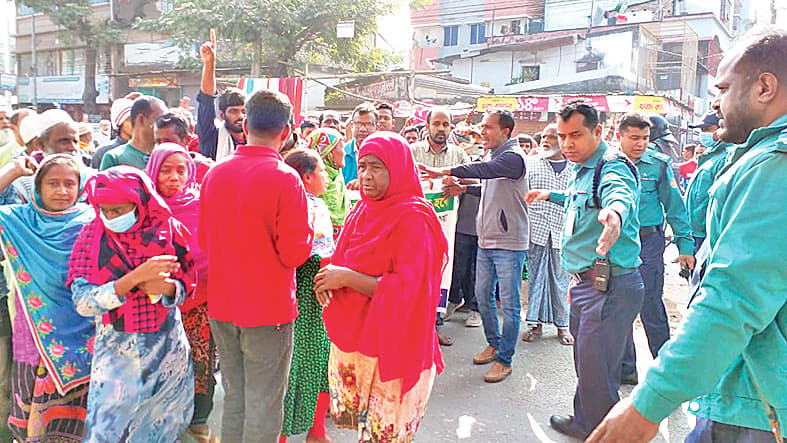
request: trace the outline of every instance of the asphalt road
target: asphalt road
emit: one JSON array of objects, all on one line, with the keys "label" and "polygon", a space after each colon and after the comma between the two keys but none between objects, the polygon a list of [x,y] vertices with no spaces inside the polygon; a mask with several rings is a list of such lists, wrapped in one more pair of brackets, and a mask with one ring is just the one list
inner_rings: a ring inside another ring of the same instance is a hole
[{"label": "asphalt road", "polygon": [[[486,347],[482,328],[465,328],[464,323],[467,314],[459,313],[441,328],[441,332],[453,337],[455,345],[443,348],[446,369],[436,380],[424,419],[416,437],[416,441],[430,443],[456,442],[469,443],[570,442],[578,441],[553,431],[549,425],[550,414],[571,414],[573,394],[576,384],[571,347],[559,345],[554,326],[546,326],[543,338],[529,344],[519,341],[514,359],[512,376],[497,384],[486,384],[482,378],[488,367],[472,365],[472,356]],[[665,256],[667,271],[665,281],[665,300],[673,331],[684,314],[688,289],[686,283],[678,277],[679,267],[671,261],[678,254],[674,247],[669,247]],[[662,423],[660,433],[655,442],[682,442],[695,420],[683,407]],[[637,319],[635,331],[640,379],[651,362],[643,330]],[[336,429],[329,422],[328,435],[337,443],[357,443],[356,432]],[[214,410],[208,422],[218,434],[223,403],[223,391],[219,385],[216,393]],[[459,420],[473,422],[469,436],[458,437]],[[302,435],[290,438],[291,442],[301,443],[306,438]],[[625,386],[620,390],[623,396],[630,395],[631,387]],[[526,288],[523,288],[523,304],[526,299]],[[192,442],[186,436],[183,441]],[[526,325],[522,323],[522,332]]]}]

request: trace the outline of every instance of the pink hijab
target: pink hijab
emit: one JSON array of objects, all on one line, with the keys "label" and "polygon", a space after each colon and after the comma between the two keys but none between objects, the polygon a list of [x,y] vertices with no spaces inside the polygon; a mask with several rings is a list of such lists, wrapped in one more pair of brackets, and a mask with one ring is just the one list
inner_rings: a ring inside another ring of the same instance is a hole
[{"label": "pink hijab", "polygon": [[[172,211],[172,215],[190,231],[191,237],[188,245],[195,264],[198,276],[198,282],[201,286],[206,282],[208,261],[207,256],[199,246],[197,240],[197,233],[199,218],[199,206],[200,191],[199,186],[196,182],[196,164],[184,148],[174,143],[162,143],[153,150],[145,170],[148,176],[156,183],[163,164],[171,155],[180,154],[185,158],[188,166],[188,175],[183,188],[178,194],[170,197],[161,196]],[[196,301],[187,300],[182,310],[187,311],[195,304],[201,304],[205,300],[201,300],[198,292]]]}]

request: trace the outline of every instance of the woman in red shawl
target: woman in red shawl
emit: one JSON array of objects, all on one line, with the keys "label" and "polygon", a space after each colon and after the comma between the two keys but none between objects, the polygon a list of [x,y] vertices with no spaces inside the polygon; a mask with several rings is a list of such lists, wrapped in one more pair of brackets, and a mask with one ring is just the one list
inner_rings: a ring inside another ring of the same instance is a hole
[{"label": "woman in red shawl", "polygon": [[[329,366],[331,413],[338,427],[359,429],[359,442],[412,442],[425,409],[435,376],[444,366],[434,326],[434,313],[439,301],[442,269],[447,259],[447,242],[432,206],[424,199],[413,157],[405,139],[394,133],[382,132],[366,138],[359,152],[358,172],[362,199],[350,213],[339,237],[331,265],[320,271],[315,279],[315,291],[323,305],[325,326],[332,344]],[[407,328],[401,328],[403,319],[407,322]]]},{"label": "woman in red shawl", "polygon": [[73,300],[80,315],[97,319],[95,341],[87,343],[87,351],[93,354],[87,409],[85,442],[178,442],[194,414],[194,389],[193,372],[188,343],[177,306],[194,292],[196,275],[187,244],[189,233],[174,217],[145,172],[129,166],[116,166],[101,172],[86,183],[87,197],[97,217],[82,229],[72,252],[67,283],[71,288]]},{"label": "woman in red shawl", "polygon": [[191,346],[195,385],[194,414],[188,430],[189,434],[201,443],[209,443],[218,441],[206,423],[212,409],[215,384],[214,372],[216,349],[211,337],[207,306],[207,291],[208,261],[207,256],[197,243],[197,231],[199,219],[199,187],[195,181],[196,171],[195,162],[184,148],[174,143],[160,143],[152,153],[145,171],[156,185],[156,189],[170,208],[175,219],[184,224],[191,234],[191,239],[188,244],[197,271],[198,281],[195,297],[186,300],[180,307],[182,313],[184,327]]}]

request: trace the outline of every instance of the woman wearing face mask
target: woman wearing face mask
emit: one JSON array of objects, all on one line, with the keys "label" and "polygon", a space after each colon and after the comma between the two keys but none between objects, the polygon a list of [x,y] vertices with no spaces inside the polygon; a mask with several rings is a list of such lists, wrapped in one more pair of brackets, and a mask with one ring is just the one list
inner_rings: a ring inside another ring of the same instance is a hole
[{"label": "woman wearing face mask", "polygon": [[177,306],[194,291],[196,275],[187,245],[188,230],[176,220],[147,175],[134,167],[118,166],[103,171],[88,181],[86,188],[89,201],[98,217],[82,229],[71,257],[68,281],[78,313],[96,319],[96,334],[86,421],[86,441],[145,443],[152,442],[170,443],[178,440],[191,420],[194,404],[194,380],[188,342]]},{"label": "woman wearing face mask", "polygon": [[[333,264],[321,269],[315,279],[315,291],[321,303],[327,305],[323,312],[326,329],[332,342],[329,366],[331,413],[338,427],[358,429],[360,442],[411,442],[423,416],[434,379],[444,366],[434,324],[434,313],[439,301],[442,270],[447,259],[447,242],[433,207],[424,199],[419,178],[409,146],[401,136],[388,132],[379,132],[366,138],[359,151],[358,172],[362,199],[351,211],[332,257]],[[401,322],[405,317],[409,323],[403,328]]]},{"label": "woman wearing face mask", "polygon": [[14,318],[12,384],[12,407],[8,424],[16,441],[40,441],[81,442],[83,437],[94,328],[93,321],[76,313],[66,281],[72,248],[82,227],[93,219],[94,213],[88,205],[76,203],[85,178],[75,158],[69,155],[52,155],[38,167],[33,179],[34,187],[32,202],[24,205],[9,205],[0,207],[0,231],[3,252],[11,268],[16,314]]},{"label": "woman wearing face mask", "polygon": [[219,441],[206,424],[213,406],[213,397],[215,384],[214,371],[216,350],[210,332],[207,303],[207,256],[197,243],[197,231],[199,219],[199,186],[195,183],[196,166],[189,154],[183,147],[173,143],[162,143],[154,148],[145,171],[156,184],[156,189],[170,208],[174,217],[186,226],[192,235],[188,245],[195,264],[198,280],[195,296],[188,299],[180,306],[185,330],[191,346],[195,385],[194,412],[188,431],[191,436],[201,443],[207,443]]},{"label": "woman wearing face mask", "polygon": [[324,163],[327,174],[327,189],[320,197],[329,208],[331,221],[334,227],[334,238],[337,238],[348,212],[348,200],[343,176],[341,171],[345,164],[342,137],[338,131],[330,128],[321,128],[312,132],[307,139],[308,147],[318,152]]},{"label": "woman wearing face mask", "polygon": [[297,149],[289,152],[284,161],[298,172],[304,184],[309,206],[309,218],[314,230],[314,238],[310,258],[296,270],[298,314],[294,326],[294,344],[291,368],[284,404],[284,416],[280,442],[285,443],[287,437],[308,431],[306,443],[332,443],[331,439],[326,435],[326,416],[330,403],[328,392],[328,363],[330,343],[323,324],[322,309],[315,295],[313,280],[321,265],[327,263],[334,249],[333,232],[329,209],[319,196],[326,192],[328,177],[325,164],[313,149]]}]

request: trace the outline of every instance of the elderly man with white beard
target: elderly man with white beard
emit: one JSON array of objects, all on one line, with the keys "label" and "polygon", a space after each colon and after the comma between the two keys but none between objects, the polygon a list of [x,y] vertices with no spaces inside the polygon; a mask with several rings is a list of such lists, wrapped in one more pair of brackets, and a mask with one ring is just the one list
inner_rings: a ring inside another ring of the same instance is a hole
[{"label": "elderly man with white beard", "polygon": [[[562,268],[560,262],[560,243],[563,227],[563,207],[547,201],[538,201],[529,205],[530,229],[528,261],[528,272],[530,277],[528,287],[528,308],[527,315],[528,329],[522,336],[522,341],[531,342],[543,335],[543,324],[555,324],[560,344],[572,345],[574,340],[569,331],[569,315],[567,294],[570,277]],[[530,189],[544,189],[563,190],[567,188],[572,172],[571,166],[560,150],[557,133],[557,126],[553,123],[544,128],[537,156],[527,157],[528,184]]]}]

